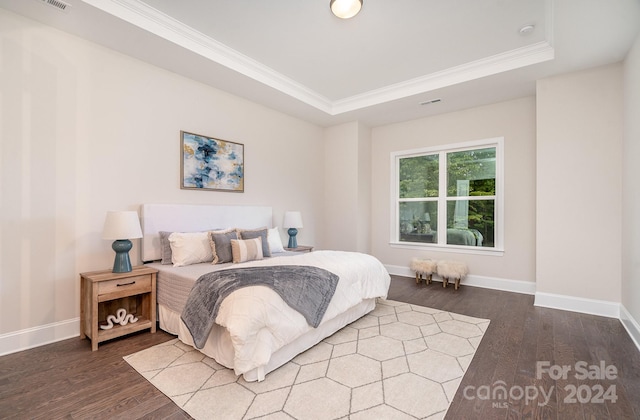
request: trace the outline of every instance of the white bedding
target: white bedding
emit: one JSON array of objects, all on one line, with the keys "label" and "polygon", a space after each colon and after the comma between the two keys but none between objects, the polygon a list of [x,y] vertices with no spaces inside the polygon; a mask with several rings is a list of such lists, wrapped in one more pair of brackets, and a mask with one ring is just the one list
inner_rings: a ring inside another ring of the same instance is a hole
[{"label": "white bedding", "polygon": [[[337,251],[317,251],[293,256],[281,256],[240,264],[234,264],[227,267],[244,267],[278,265],[311,265],[329,270],[341,277],[335,293],[319,327],[315,329],[308,325],[302,315],[288,306],[273,289],[263,286],[253,286],[237,290],[223,301],[216,319],[216,325],[203,352],[224,366],[234,369],[236,374],[244,374],[247,380],[261,380],[267,372],[289,360],[272,360],[273,355],[279,352],[278,358],[282,359],[284,352],[290,359],[293,349],[302,351],[373,309],[376,297],[386,297],[390,281],[389,273],[376,258],[366,254]],[[191,337],[183,323],[176,319],[176,308],[171,309],[161,301],[163,266],[154,263],[153,266],[160,269],[158,289],[161,328],[177,335],[185,344],[194,345]],[[192,285],[199,276],[216,268],[208,264],[198,264],[193,266],[184,267],[192,276]],[[175,277],[177,268],[164,266],[165,275],[169,272]],[[297,340],[304,344],[295,346]]]}]

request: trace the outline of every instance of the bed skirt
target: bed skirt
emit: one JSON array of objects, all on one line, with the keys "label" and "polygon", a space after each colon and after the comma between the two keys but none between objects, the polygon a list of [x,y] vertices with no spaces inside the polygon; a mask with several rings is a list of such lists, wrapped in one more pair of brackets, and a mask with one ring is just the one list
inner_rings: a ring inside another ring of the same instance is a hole
[{"label": "bed skirt", "polygon": [[[267,365],[256,368],[243,374],[244,379],[249,382],[262,380],[266,374],[276,369],[337,331],[375,309],[376,303],[376,298],[364,300],[359,304],[312,329],[300,336],[294,341],[284,346],[273,353]],[[234,353],[229,334],[225,328],[215,324],[204,347],[199,351],[214,359],[217,363],[234,370]],[[191,335],[181,319],[179,314],[162,305],[158,305],[158,317],[161,329],[176,336],[184,343],[195,348]]]}]

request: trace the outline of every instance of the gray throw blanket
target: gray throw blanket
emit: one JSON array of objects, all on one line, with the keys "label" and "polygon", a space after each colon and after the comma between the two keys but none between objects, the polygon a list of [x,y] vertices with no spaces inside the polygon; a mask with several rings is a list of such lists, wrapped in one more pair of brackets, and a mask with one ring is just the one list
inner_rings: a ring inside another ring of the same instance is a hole
[{"label": "gray throw blanket", "polygon": [[213,326],[221,303],[232,292],[240,288],[256,285],[261,285],[269,287],[279,294],[288,305],[303,315],[310,326],[317,327],[321,321],[335,291],[339,278],[336,274],[323,269],[311,266],[287,266],[271,266],[238,268],[212,272],[201,276],[196,282],[190,293],[182,313],[181,318],[189,330],[198,349],[202,349]]}]

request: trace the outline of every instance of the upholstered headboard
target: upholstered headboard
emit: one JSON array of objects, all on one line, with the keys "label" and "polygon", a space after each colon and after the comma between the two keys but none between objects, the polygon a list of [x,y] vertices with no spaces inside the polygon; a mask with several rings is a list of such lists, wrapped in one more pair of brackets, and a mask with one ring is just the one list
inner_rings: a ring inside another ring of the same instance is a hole
[{"label": "upholstered headboard", "polygon": [[141,209],[141,218],[143,235],[142,242],[142,261],[147,262],[161,259],[160,231],[179,232],[190,232],[232,228],[236,227],[247,229],[265,227],[272,228],[272,207],[248,206],[226,206],[171,204],[142,204]]}]

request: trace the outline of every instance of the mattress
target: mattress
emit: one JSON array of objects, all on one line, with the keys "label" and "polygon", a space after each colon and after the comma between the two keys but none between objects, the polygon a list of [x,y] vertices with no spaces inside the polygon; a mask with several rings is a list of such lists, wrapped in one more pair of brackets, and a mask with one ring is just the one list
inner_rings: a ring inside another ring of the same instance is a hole
[{"label": "mattress", "polygon": [[[155,263],[147,264],[159,270],[157,288],[160,328],[177,336],[183,343],[193,346],[193,341],[190,333],[179,317],[193,285],[202,274],[228,268],[276,265],[311,265],[326,269],[337,274],[340,278],[336,291],[321,323],[317,328],[310,327],[302,315],[287,306],[277,293],[265,286],[253,286],[237,290],[227,297],[221,306],[213,329],[204,347],[201,351],[222,365],[232,369],[249,381],[262,380],[265,374],[276,368],[346,325],[374,309],[376,297],[386,297],[390,279],[382,264],[375,258],[364,254],[335,251],[318,251],[311,253],[276,256],[262,260],[239,264],[196,264],[184,267],[177,267]],[[246,321],[249,316],[247,310],[258,312],[266,319]]]}]

